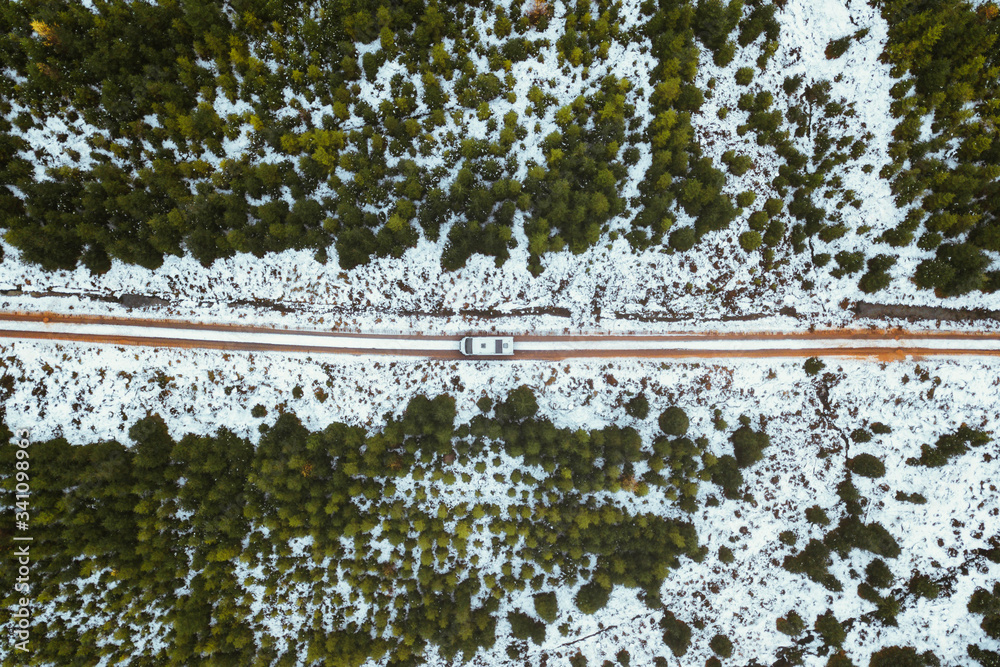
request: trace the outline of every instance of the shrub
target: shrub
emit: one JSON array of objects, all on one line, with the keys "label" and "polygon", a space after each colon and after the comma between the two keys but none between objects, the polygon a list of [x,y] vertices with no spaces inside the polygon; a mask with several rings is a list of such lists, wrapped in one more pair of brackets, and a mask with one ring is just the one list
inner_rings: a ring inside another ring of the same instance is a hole
[{"label": "shrub", "polygon": [[734,555],[732,551],[729,547],[723,545],[719,547],[718,554],[719,560],[724,563],[729,564],[734,563]]},{"label": "shrub", "polygon": [[724,455],[719,457],[712,469],[711,474],[711,481],[722,488],[725,497],[731,499],[735,499],[739,497],[739,490],[743,483],[743,477],[737,460],[732,455]]},{"label": "shrub", "polygon": [[508,619],[511,625],[512,634],[519,639],[529,639],[536,644],[540,644],[544,641],[546,632],[546,627],[544,623],[540,622],[521,612],[509,612]]},{"label": "shrub", "polygon": [[622,649],[615,654],[617,662],[625,667],[627,667],[630,665],[630,653],[626,649]]},{"label": "shrub", "polygon": [[774,217],[780,214],[783,209],[784,203],[782,199],[776,198],[768,198],[764,204],[763,209],[770,217]]},{"label": "shrub", "polygon": [[766,229],[769,219],[768,215],[763,211],[754,211],[748,218],[748,224],[751,230],[762,232]]},{"label": "shrub", "polygon": [[853,442],[858,443],[863,443],[868,442],[872,440],[872,435],[868,431],[859,428],[851,432],[850,437]]},{"label": "shrub", "polygon": [[862,507],[861,502],[862,498],[859,492],[851,480],[846,479],[839,483],[836,490],[839,498],[844,502],[848,513],[852,515],[860,514]]},{"label": "shrub", "polygon": [[812,376],[816,375],[826,367],[825,363],[817,357],[809,357],[804,363],[803,368],[807,375]]},{"label": "shrub", "polygon": [[967,653],[969,657],[977,661],[983,667],[997,667],[1000,663],[1000,653],[988,649],[984,649],[974,644],[967,647]]},{"label": "shrub", "polygon": [[851,35],[830,41],[825,49],[825,55],[827,59],[835,59],[840,57],[845,53],[851,42]]},{"label": "shrub", "polygon": [[829,532],[824,539],[825,543],[842,557],[846,557],[852,549],[860,549],[880,556],[895,558],[900,554],[900,548],[891,534],[880,524],[876,522],[865,525],[857,515],[848,515],[840,520],[836,528]]},{"label": "shrub", "polygon": [[817,525],[824,526],[829,525],[830,521],[825,511],[819,505],[815,505],[805,510],[806,520],[810,523]]},{"label": "shrub", "polygon": [[918,573],[911,578],[907,585],[909,592],[916,595],[930,599],[935,599],[938,595],[940,591],[940,586],[932,581],[928,575]]},{"label": "shrub", "polygon": [[537,615],[547,623],[553,623],[558,615],[558,603],[556,595],[554,592],[536,594],[533,599],[534,603],[534,607]]},{"label": "shrub", "polygon": [[892,432],[892,428],[883,423],[879,422],[875,422],[871,424],[871,431],[876,434],[888,434]]},{"label": "shrub", "polygon": [[785,556],[783,566],[788,572],[805,574],[811,580],[822,585],[829,590],[837,592],[842,590],[842,585],[828,570],[828,566],[832,561],[830,557],[830,549],[822,542],[816,539],[811,539],[804,549],[798,554]]},{"label": "shrub", "polygon": [[838,268],[832,270],[831,273],[834,277],[839,278],[855,273],[862,268],[864,261],[864,254],[859,251],[852,252],[844,251],[840,251],[833,257],[838,264]]},{"label": "shrub", "polygon": [[864,453],[847,460],[847,467],[853,472],[864,477],[873,478],[879,478],[885,475],[885,466],[879,458],[869,454]]},{"label": "shrub", "polygon": [[794,610],[787,613],[785,617],[781,617],[776,620],[776,629],[784,634],[794,637],[800,635],[804,629],[805,625],[803,619]]},{"label": "shrub", "polygon": [[892,280],[891,276],[886,271],[868,271],[859,279],[858,286],[861,291],[867,294],[873,294],[887,288],[891,284]]},{"label": "shrub", "polygon": [[754,431],[746,424],[734,431],[730,438],[734,448],[735,458],[740,468],[749,467],[763,458],[762,451],[771,443],[768,435],[762,431]]},{"label": "shrub", "polygon": [[778,537],[779,541],[783,544],[790,546],[794,546],[797,541],[797,537],[793,531],[787,530],[781,532]]},{"label": "shrub", "polygon": [[918,493],[908,494],[898,490],[895,495],[895,500],[903,502],[907,502],[915,504],[926,504],[927,500],[923,495]]},{"label": "shrub", "polygon": [[933,447],[925,444],[921,446],[921,455],[918,460],[912,458],[907,460],[908,465],[919,465],[929,467],[939,467],[945,465],[953,457],[966,453],[970,447],[979,447],[991,441],[987,433],[970,428],[964,424],[954,433],[940,436]]},{"label": "shrub", "polygon": [[684,655],[690,646],[692,633],[690,626],[676,617],[671,611],[665,611],[663,617],[660,622],[660,626],[663,631],[663,638],[664,642],[676,658]]},{"label": "shrub", "polygon": [[725,636],[721,634],[717,634],[711,638],[709,644],[710,648],[718,655],[724,658],[729,658],[732,654],[733,645],[731,641]]},{"label": "shrub", "polygon": [[738,194],[736,198],[736,204],[738,207],[745,208],[753,204],[756,199],[756,194],[751,191],[743,191]]},{"label": "shrub", "polygon": [[826,667],[856,667],[851,659],[845,654],[843,650],[840,650],[829,657],[826,663]]},{"label": "shrub", "polygon": [[689,426],[689,421],[685,411],[676,406],[672,406],[663,411],[659,417],[658,421],[660,429],[667,435],[678,436],[682,436],[687,433]]},{"label": "shrub", "polygon": [[251,410],[251,416],[258,419],[266,417],[268,411],[266,407],[260,404],[256,404]]},{"label": "shrub", "polygon": [[866,582],[870,585],[876,588],[887,588],[893,584],[894,577],[891,571],[883,560],[876,558],[866,566]]},{"label": "shrub", "polygon": [[839,648],[843,643],[846,637],[846,633],[842,625],[836,618],[831,610],[827,610],[823,615],[817,616],[814,626],[815,631],[820,635],[825,645]]},{"label": "shrub", "polygon": [[649,405],[648,401],[642,392],[628,401],[625,406],[626,413],[637,419],[644,420],[648,415],[649,409]]},{"label": "shrub", "polygon": [[606,588],[596,581],[593,581],[582,586],[576,595],[575,602],[579,610],[585,614],[594,614],[606,605],[610,595],[610,589]]},{"label": "shrub", "polygon": [[783,237],[786,230],[784,222],[777,220],[771,220],[763,236],[763,243],[768,246],[772,247],[777,245]]},{"label": "shrub", "polygon": [[983,619],[980,625],[989,637],[1000,640],[1000,582],[994,584],[992,592],[979,588],[973,593],[967,606],[968,612],[978,615],[983,615]]},{"label": "shrub", "polygon": [[745,86],[750,84],[754,77],[754,69],[750,67],[740,67],[735,74],[735,80],[738,85]]},{"label": "shrub", "polygon": [[730,173],[731,173],[735,176],[742,176],[754,166],[752,159],[748,156],[740,154],[742,155],[735,156],[728,164]]},{"label": "shrub", "polygon": [[739,238],[739,244],[744,251],[748,253],[752,252],[760,247],[763,241],[761,233],[757,231],[751,230],[741,234]]},{"label": "shrub", "polygon": [[931,667],[940,664],[939,660],[929,651],[919,655],[914,648],[893,646],[884,648],[871,655],[868,667]]},{"label": "shrub", "polygon": [[685,252],[691,249],[696,244],[696,236],[693,228],[688,227],[684,227],[673,231],[669,236],[668,242],[671,248],[679,252]]}]

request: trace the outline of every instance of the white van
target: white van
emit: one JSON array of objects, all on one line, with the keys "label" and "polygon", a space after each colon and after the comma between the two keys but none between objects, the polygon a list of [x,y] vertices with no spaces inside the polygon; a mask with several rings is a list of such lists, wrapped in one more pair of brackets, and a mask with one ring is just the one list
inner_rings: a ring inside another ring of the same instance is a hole
[{"label": "white van", "polygon": [[460,350],[463,355],[470,356],[512,356],[514,351],[513,337],[463,337],[460,342]]}]

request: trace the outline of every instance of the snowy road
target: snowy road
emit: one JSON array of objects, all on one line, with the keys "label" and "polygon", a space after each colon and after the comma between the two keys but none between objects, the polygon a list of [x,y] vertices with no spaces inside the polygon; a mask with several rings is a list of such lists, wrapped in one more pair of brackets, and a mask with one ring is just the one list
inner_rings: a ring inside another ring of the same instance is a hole
[{"label": "snowy road", "polygon": [[[947,356],[963,354],[1000,355],[1000,334],[840,330],[836,331],[735,334],[675,334],[659,336],[604,336],[530,335],[515,338],[515,359],[562,359],[578,357],[662,357],[667,358],[849,356],[874,357],[886,360],[917,356]],[[457,359],[465,358],[457,350],[459,337],[446,336],[354,334],[298,330],[283,330],[227,325],[211,325],[165,320],[116,319],[82,316],[0,313],[0,338],[35,339],[117,345],[300,352],[357,355],[394,355]]]}]

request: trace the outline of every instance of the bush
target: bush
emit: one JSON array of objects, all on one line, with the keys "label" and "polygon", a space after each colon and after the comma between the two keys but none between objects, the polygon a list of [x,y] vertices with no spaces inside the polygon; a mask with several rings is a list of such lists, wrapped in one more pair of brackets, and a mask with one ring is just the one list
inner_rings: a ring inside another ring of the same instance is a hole
[{"label": "bush", "polygon": [[854,549],[860,549],[881,556],[889,558],[896,558],[900,553],[900,548],[892,535],[880,524],[876,522],[865,525],[857,515],[848,515],[840,520],[837,527],[828,533],[824,539],[825,543],[842,557],[846,557]]},{"label": "bush", "polygon": [[746,208],[753,204],[756,199],[756,194],[749,190],[738,193],[736,197],[736,205],[741,208]]},{"label": "bush", "polygon": [[832,270],[831,273],[834,277],[839,278],[855,273],[862,268],[864,261],[864,254],[859,251],[852,252],[844,251],[840,251],[833,257],[838,264],[838,268]]},{"label": "bush", "polygon": [[829,525],[830,521],[825,511],[819,505],[815,505],[805,510],[806,520],[810,523],[817,525],[824,526]]},{"label": "bush", "polygon": [[742,249],[746,252],[752,252],[760,247],[763,241],[761,234],[757,231],[751,230],[752,231],[743,232],[739,238],[739,243]]},{"label": "bush", "polygon": [[768,198],[765,203],[763,209],[770,217],[774,217],[780,214],[783,209],[784,203],[782,199],[776,198]]},{"label": "bush", "polygon": [[896,491],[895,498],[897,501],[906,502],[914,504],[926,504],[927,500],[923,495],[918,493],[908,494],[901,491]]},{"label": "bush", "polygon": [[869,667],[936,667],[941,662],[929,651],[919,655],[913,647],[901,647],[895,646],[883,648],[871,656]]},{"label": "bush", "polygon": [[891,276],[886,271],[868,271],[859,279],[858,286],[861,291],[867,294],[873,294],[887,288],[891,284],[892,280]]},{"label": "bush", "polygon": [[876,434],[888,434],[892,432],[892,428],[883,423],[879,422],[875,422],[871,424],[871,431]]},{"label": "bush", "polygon": [[859,492],[850,479],[846,479],[839,483],[836,489],[838,496],[845,504],[848,513],[852,515],[860,514],[862,510],[862,497]]},{"label": "bush", "polygon": [[251,416],[258,419],[266,417],[268,411],[266,407],[261,404],[256,404],[251,410]]},{"label": "bush", "polygon": [[935,288],[945,296],[958,296],[982,288],[985,284],[985,271],[992,262],[979,248],[967,243],[954,244],[950,243],[937,247],[936,258],[922,261],[918,266],[913,279],[918,287],[926,289]]},{"label": "bush", "polygon": [[873,479],[885,476],[885,466],[879,458],[869,454],[861,454],[857,456],[847,460],[847,468],[856,474]]},{"label": "bush", "polygon": [[806,574],[810,580],[820,584],[831,591],[838,592],[842,590],[842,585],[828,570],[829,565],[832,561],[830,557],[830,548],[817,539],[811,539],[804,549],[796,555],[789,555],[784,558],[783,566],[788,572]]},{"label": "bush", "polygon": [[754,211],[748,218],[748,224],[751,230],[756,231],[763,232],[767,227],[769,220],[767,213],[763,211]]},{"label": "bush", "polygon": [[544,623],[540,622],[521,612],[509,612],[508,619],[511,625],[512,634],[519,639],[529,639],[537,645],[544,641],[546,632],[546,627]]},{"label": "bush", "polygon": [[750,67],[740,67],[735,74],[735,80],[738,85],[745,86],[749,85],[752,81],[754,77],[754,69]]},{"label": "bush", "polygon": [[853,442],[858,443],[863,443],[868,442],[872,440],[872,435],[867,431],[863,429],[859,428],[851,432],[850,437]]},{"label": "bush", "polygon": [[497,419],[502,422],[511,421],[520,421],[534,416],[538,410],[537,402],[531,387],[521,386],[509,393],[506,400],[495,406],[495,414]]},{"label": "bush", "polygon": [[870,585],[876,588],[887,588],[893,584],[894,577],[891,571],[883,560],[876,558],[866,566],[866,582]]},{"label": "bush", "polygon": [[648,401],[642,392],[628,401],[625,406],[626,413],[637,419],[644,420],[648,416],[649,410],[649,405]]},{"label": "bush", "polygon": [[929,599],[936,599],[940,591],[940,586],[932,581],[928,575],[922,574],[916,574],[910,580],[907,585],[908,590],[912,594]]},{"label": "bush", "polygon": [[627,667],[630,665],[630,653],[626,649],[622,649],[615,654],[617,662],[625,667]]},{"label": "bush", "polygon": [[826,367],[825,363],[816,357],[809,357],[804,363],[803,368],[807,375],[812,376],[816,375]]},{"label": "bush", "polygon": [[819,634],[826,646],[837,647],[841,647],[846,638],[846,632],[841,624],[836,618],[831,610],[827,610],[823,615],[817,616],[814,626],[815,631]]},{"label": "bush", "polygon": [[689,421],[685,411],[676,406],[672,406],[663,411],[659,417],[658,421],[660,429],[667,435],[678,436],[682,436],[687,433],[689,426]]},{"label": "bush", "polygon": [[730,173],[731,173],[735,176],[741,176],[747,173],[754,165],[752,159],[748,156],[740,154],[730,160],[728,164]]},{"label": "bush", "polygon": [[929,467],[939,467],[945,465],[953,457],[966,453],[970,447],[979,447],[991,441],[987,433],[970,428],[964,424],[954,433],[940,436],[933,447],[925,444],[921,446],[921,455],[918,460],[912,458],[907,460],[908,465],[917,465]]},{"label": "bush", "polygon": [[826,667],[856,667],[852,660],[842,650],[831,655],[826,662]]},{"label": "bush", "polygon": [[722,488],[725,497],[731,499],[735,499],[739,498],[739,490],[742,485],[744,480],[737,460],[732,455],[724,455],[719,457],[712,469],[711,474],[711,481]]},{"label": "bush", "polygon": [[725,546],[720,546],[718,552],[718,556],[720,561],[727,564],[730,564],[734,562],[734,555],[732,551],[729,547]]},{"label": "bush", "polygon": [[797,636],[801,634],[805,626],[803,619],[793,610],[788,613],[785,617],[778,618],[776,621],[776,629],[780,632],[789,636]]},{"label": "bush", "polygon": [[983,619],[980,625],[987,635],[994,639],[1000,639],[1000,582],[994,584],[992,592],[979,588],[973,593],[967,606],[968,612],[978,615],[983,615]]},{"label": "bush", "polygon": [[734,431],[730,438],[734,448],[735,459],[740,468],[749,467],[763,458],[762,451],[771,443],[768,435],[762,431],[754,431],[746,424]]},{"label": "bush", "polygon": [[793,531],[787,530],[781,532],[778,537],[779,541],[783,544],[790,546],[794,546],[797,541],[797,537]]},{"label": "bush", "polygon": [[967,647],[967,653],[969,657],[977,661],[983,667],[998,667],[1000,664],[1000,653],[988,649],[984,649],[974,644]]},{"label": "bush", "polygon": [[830,41],[825,49],[825,55],[827,59],[835,59],[840,57],[845,53],[851,42],[851,35]]},{"label": "bush", "polygon": [[731,641],[725,636],[721,634],[717,634],[710,640],[709,645],[713,652],[724,658],[729,658],[732,654],[733,645]]},{"label": "bush", "polygon": [[660,626],[663,631],[663,638],[664,642],[676,658],[684,655],[690,646],[692,633],[690,626],[676,617],[671,611],[665,611],[663,617],[660,622]]},{"label": "bush", "polygon": [[547,623],[551,623],[555,621],[558,615],[558,602],[555,592],[537,593],[533,598],[535,611],[539,617]]},{"label": "bush", "polygon": [[669,236],[668,242],[671,248],[679,252],[685,252],[691,249],[696,244],[696,236],[693,228],[688,227],[684,227],[673,231]]},{"label": "bush", "polygon": [[582,586],[578,592],[575,599],[576,605],[581,612],[589,615],[595,613],[601,609],[606,605],[610,595],[610,589],[604,587],[597,582],[593,581]]}]

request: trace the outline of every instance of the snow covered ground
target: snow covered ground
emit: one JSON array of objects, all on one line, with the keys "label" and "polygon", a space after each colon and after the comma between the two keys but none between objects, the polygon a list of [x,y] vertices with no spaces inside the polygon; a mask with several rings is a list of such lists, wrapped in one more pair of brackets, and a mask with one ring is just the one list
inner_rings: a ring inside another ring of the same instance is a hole
[{"label": "snow covered ground", "polygon": [[[806,376],[800,361],[726,360],[709,364],[645,362],[456,362],[389,359],[320,358],[302,354],[151,350],[17,341],[5,347],[5,372],[21,378],[5,405],[10,428],[29,428],[33,440],[61,435],[76,443],[112,438],[127,442],[126,428],[152,410],[162,414],[173,435],[214,432],[223,425],[252,440],[260,437],[250,410],[257,403],[271,408],[265,421],[272,422],[280,411],[294,411],[311,430],[338,420],[372,429],[386,413],[398,413],[413,395],[449,393],[456,397],[459,424],[478,412],[475,402],[485,394],[496,400],[523,383],[535,388],[542,414],[561,427],[599,428],[609,424],[635,425],[648,447],[657,430],[655,417],[668,405],[681,405],[691,418],[691,434],[707,436],[713,454],[731,453],[728,437],[741,414],[763,422],[772,442],[763,461],[744,472],[753,502],[724,500],[716,507],[703,506],[692,518],[711,554],[700,564],[687,561],[663,585],[664,605],[687,623],[704,622],[682,664],[701,664],[710,654],[706,642],[719,631],[733,639],[737,663],[774,661],[776,650],[790,641],[775,630],[775,620],[794,608],[809,624],[829,607],[840,620],[858,617],[875,607],[855,595],[856,576],[873,557],[859,550],[830,569],[846,586],[836,594],[780,567],[781,559],[824,531],[804,521],[804,509],[819,503],[836,523],[843,511],[834,490],[845,474],[843,449],[819,459],[820,450],[841,447],[843,434],[880,420],[893,431],[864,444],[851,443],[850,455],[866,452],[882,457],[888,472],[883,479],[853,478],[862,495],[871,500],[864,520],[881,522],[902,546],[902,556],[889,562],[899,589],[915,570],[950,581],[938,599],[904,603],[897,628],[856,621],[845,644],[855,664],[864,665],[871,651],[897,642],[935,651],[944,664],[964,664],[967,643],[996,648],[964,611],[971,591],[1000,577],[1000,568],[983,559],[965,561],[994,534],[1000,499],[995,483],[1000,471],[996,443],[972,451],[935,470],[905,465],[926,444],[963,423],[995,433],[1000,427],[1000,359],[907,362],[827,361],[826,379]],[[525,658],[536,665],[542,654],[569,656],[580,650],[596,665],[626,647],[634,664],[649,665],[653,656],[666,654],[657,624],[661,612],[647,609],[632,592],[616,589],[606,610],[584,617],[571,606],[572,588],[558,589],[561,615],[540,647],[529,646]],[[676,515],[678,511],[655,493],[642,498],[621,492],[611,499],[632,508]],[[642,390],[651,402],[650,418],[641,422],[625,415],[621,403]],[[488,479],[449,487],[448,503],[476,492],[506,494]],[[502,621],[496,648],[475,664],[506,664],[507,626]],[[893,499],[896,491],[924,494],[928,504],[918,506]],[[514,595],[500,609],[532,612],[530,602]],[[787,529],[797,533],[796,549],[780,544],[777,535]],[[826,413],[816,393],[821,380],[828,388],[831,413]],[[718,546],[731,547],[736,561],[728,566],[717,559]],[[714,430],[711,419],[716,408],[730,425],[727,431]],[[699,498],[722,497],[717,487],[703,482]],[[825,659],[807,655],[806,665],[825,665]],[[303,389],[302,398],[292,397],[294,387]]]},{"label": "snow covered ground", "polygon": [[[842,326],[855,320],[846,306],[862,299],[879,303],[997,309],[997,296],[978,293],[942,300],[908,282],[915,264],[930,254],[913,246],[901,250],[891,288],[868,297],[857,289],[857,276],[836,279],[784,245],[776,252],[777,269],[762,271],[758,254],[744,254],[736,240],[746,228],[747,211],[726,231],[712,234],[690,252],[675,255],[660,247],[636,255],[624,239],[607,237],[580,256],[565,251],[545,256],[545,273],[536,279],[526,270],[527,240],[519,226],[513,236],[521,241],[508,262],[498,269],[490,257],[474,256],[465,268],[453,273],[442,271],[440,258],[446,232],[436,244],[423,239],[400,259],[375,259],[370,265],[341,271],[334,251],[326,265],[315,261],[310,252],[289,251],[257,259],[248,255],[218,261],[206,269],[189,257],[169,257],[155,272],[115,261],[109,273],[92,277],[86,270],[46,273],[19,260],[17,252],[7,245],[0,269],[0,290],[117,296],[131,293],[167,300],[156,312],[205,321],[246,321],[303,326],[329,325],[367,331],[419,330],[452,334],[473,327],[512,331],[637,331],[669,328],[762,329]],[[894,122],[888,111],[889,67],[879,62],[887,27],[877,11],[865,3],[817,0],[791,0],[776,14],[782,29],[777,53],[747,88],[734,84],[734,72],[753,63],[760,42],[740,50],[731,65],[718,69],[704,53],[699,68],[699,85],[716,80],[713,94],[692,122],[706,152],[716,159],[730,147],[754,157],[755,167],[741,177],[728,175],[727,192],[755,191],[759,202],[775,193],[769,184],[779,163],[771,148],[756,146],[752,133],[738,138],[734,130],[746,114],[735,109],[737,97],[746,91],[775,90],[779,106],[785,101],[779,90],[785,76],[801,74],[809,81],[830,80],[832,98],[853,106],[855,116],[837,119],[834,136],[867,137],[864,157],[837,168],[846,189],[854,190],[863,203],[860,208],[834,209],[834,200],[817,199],[831,214],[842,216],[849,233],[828,244],[816,239],[814,252],[862,249],[869,255],[900,252],[874,240],[881,232],[898,224],[905,212],[894,207],[888,184],[876,176],[888,159],[887,150]],[[595,64],[588,84],[578,77],[562,79],[551,48],[545,49],[547,66],[525,60],[516,67],[541,67],[540,71],[515,72],[523,84],[555,78],[566,84],[550,89],[562,105],[588,89],[603,71],[641,78],[647,57],[633,44],[603,65]],[[122,307],[88,299],[0,297],[0,309],[125,313]],[[828,61],[823,52],[828,41],[862,29],[870,30],[840,58]],[[623,184],[623,195],[632,196],[644,172],[640,161]],[[625,30],[637,19],[633,2],[622,11]],[[365,81],[364,92],[377,107],[380,91]],[[542,137],[555,126],[547,116],[533,136]],[[555,19],[544,37],[557,38],[564,23]],[[499,316],[517,310],[532,310],[532,318]],[[627,228],[626,217],[610,221],[611,230]],[[646,114],[647,96],[637,98],[637,114]],[[517,110],[524,112],[525,93],[518,88]],[[803,137],[798,147],[811,154],[811,139]],[[724,105],[732,110],[724,122],[716,114]],[[809,291],[801,286],[804,277],[815,283]],[[469,120],[473,135],[482,122]],[[229,104],[224,95],[217,96],[219,106]],[[386,75],[397,64],[385,63]],[[292,312],[274,312],[272,305]]]}]

